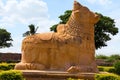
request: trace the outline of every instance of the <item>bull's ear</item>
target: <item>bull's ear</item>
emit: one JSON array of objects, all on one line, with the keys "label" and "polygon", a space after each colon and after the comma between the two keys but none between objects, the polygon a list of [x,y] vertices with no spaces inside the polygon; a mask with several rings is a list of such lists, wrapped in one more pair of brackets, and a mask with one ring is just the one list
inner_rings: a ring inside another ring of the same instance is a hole
[{"label": "bull's ear", "polygon": [[99,21],[99,16],[96,14],[92,12],[90,12],[90,17],[89,15],[90,19],[90,23],[95,24]]},{"label": "bull's ear", "polygon": [[97,23],[99,20],[100,19],[99,15],[95,14],[95,22],[93,23]]}]

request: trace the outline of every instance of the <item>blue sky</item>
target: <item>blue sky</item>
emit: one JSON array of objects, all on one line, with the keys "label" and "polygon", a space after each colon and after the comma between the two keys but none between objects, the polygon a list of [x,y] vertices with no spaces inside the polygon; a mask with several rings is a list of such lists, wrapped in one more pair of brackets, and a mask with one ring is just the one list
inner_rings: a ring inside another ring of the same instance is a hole
[{"label": "blue sky", "polygon": [[[0,28],[4,28],[11,32],[12,37],[14,41],[11,43],[13,43],[13,47],[8,48],[0,49],[0,52],[21,52],[21,43],[23,39],[22,34],[28,30],[28,27],[26,27],[30,24],[34,24],[37,26],[39,26],[38,33],[45,32],[49,32],[49,30],[50,26],[54,24],[59,22],[58,16],[64,13],[64,11],[72,9],[73,3],[74,0],[0,0]],[[96,12],[102,13],[103,15],[111,17],[111,18],[115,19],[116,24],[116,28],[117,26],[120,30],[120,4],[119,6],[120,1],[118,0],[81,0],[76,0],[79,2],[83,5],[88,7],[91,11]],[[116,36],[112,36],[112,40],[108,42],[107,43],[108,46],[98,50],[96,50],[97,55],[98,54],[103,54],[107,55],[116,54],[120,54],[120,31]]]}]

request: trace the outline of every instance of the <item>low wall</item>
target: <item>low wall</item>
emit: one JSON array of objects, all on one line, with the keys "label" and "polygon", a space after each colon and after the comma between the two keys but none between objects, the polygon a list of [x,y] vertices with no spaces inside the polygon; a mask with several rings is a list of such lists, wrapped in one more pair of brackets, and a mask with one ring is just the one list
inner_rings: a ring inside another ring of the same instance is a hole
[{"label": "low wall", "polygon": [[21,54],[19,53],[0,53],[0,62],[17,62],[21,60]]}]

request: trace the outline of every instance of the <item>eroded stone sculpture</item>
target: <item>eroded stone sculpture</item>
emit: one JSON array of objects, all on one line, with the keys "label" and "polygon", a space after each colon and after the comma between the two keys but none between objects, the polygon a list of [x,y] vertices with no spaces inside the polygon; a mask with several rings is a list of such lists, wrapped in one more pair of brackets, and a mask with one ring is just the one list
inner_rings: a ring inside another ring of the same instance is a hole
[{"label": "eroded stone sculpture", "polygon": [[97,72],[97,68],[96,66],[94,54],[95,54],[94,35],[94,25],[99,19],[98,15],[97,15],[89,10],[87,7],[83,6],[79,3],[76,1],[74,1],[74,4],[71,16],[66,24],[59,24],[57,27],[57,32],[55,33],[41,33],[26,37],[23,41],[22,44],[22,57],[21,62],[16,65],[15,68],[15,69],[24,70],[55,70],[59,71],[78,72]]}]

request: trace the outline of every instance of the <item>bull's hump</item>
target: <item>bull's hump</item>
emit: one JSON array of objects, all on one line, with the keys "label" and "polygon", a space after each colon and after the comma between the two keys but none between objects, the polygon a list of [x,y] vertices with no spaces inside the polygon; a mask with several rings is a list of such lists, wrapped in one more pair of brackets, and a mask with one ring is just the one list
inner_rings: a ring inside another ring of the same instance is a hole
[{"label": "bull's hump", "polygon": [[43,33],[39,35],[40,39],[43,40],[51,40],[53,35],[53,33]]}]

